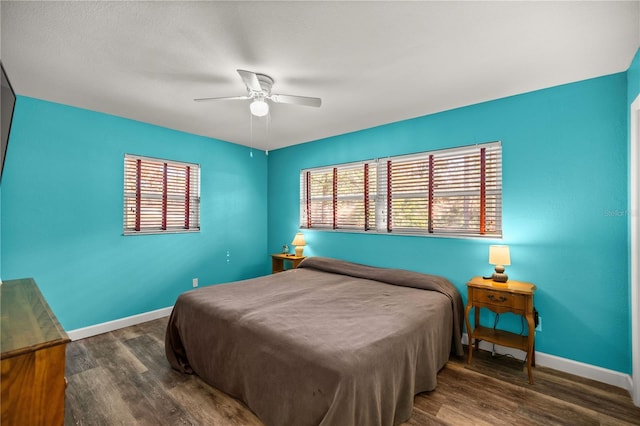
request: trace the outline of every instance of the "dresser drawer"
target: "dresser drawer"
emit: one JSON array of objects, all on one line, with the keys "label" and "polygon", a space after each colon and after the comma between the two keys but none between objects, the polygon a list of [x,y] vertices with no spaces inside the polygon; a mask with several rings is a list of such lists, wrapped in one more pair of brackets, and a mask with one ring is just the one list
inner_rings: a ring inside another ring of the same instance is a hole
[{"label": "dresser drawer", "polygon": [[480,304],[489,308],[493,307],[512,310],[516,310],[520,311],[525,309],[526,305],[526,296],[524,295],[508,293],[503,291],[498,291],[486,289],[481,289],[475,288],[473,291],[473,304]]}]

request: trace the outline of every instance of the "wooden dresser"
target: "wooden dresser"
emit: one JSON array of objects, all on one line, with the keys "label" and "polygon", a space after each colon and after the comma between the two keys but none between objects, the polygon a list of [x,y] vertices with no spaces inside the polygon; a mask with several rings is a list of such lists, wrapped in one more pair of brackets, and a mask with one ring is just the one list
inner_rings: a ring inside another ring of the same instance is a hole
[{"label": "wooden dresser", "polygon": [[0,287],[0,317],[1,339],[0,343],[1,383],[1,413],[0,422],[3,426],[18,425],[64,425],[65,387],[65,355],[66,345],[70,340],[47,304],[33,279],[19,279],[4,282]]}]

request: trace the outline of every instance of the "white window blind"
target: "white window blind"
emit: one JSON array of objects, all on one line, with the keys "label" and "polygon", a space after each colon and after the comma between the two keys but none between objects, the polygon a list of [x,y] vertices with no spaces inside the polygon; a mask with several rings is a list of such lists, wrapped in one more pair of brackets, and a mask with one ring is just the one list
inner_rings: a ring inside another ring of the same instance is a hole
[{"label": "white window blind", "polygon": [[301,191],[301,220],[306,228],[353,229],[367,230],[374,226],[374,217],[376,190],[375,191],[376,169],[371,167],[369,163],[346,164],[327,168],[320,168],[301,172]]},{"label": "white window blind", "polygon": [[410,232],[427,228],[429,223],[429,209],[430,179],[429,157],[416,156],[404,159],[388,160],[386,165],[387,169],[387,184],[389,188],[387,206],[390,216],[387,221],[387,232],[392,230]]},{"label": "white window blind", "polygon": [[124,234],[159,233],[200,231],[200,166],[196,164],[171,161],[126,154],[124,160]]},{"label": "white window blind", "polygon": [[305,202],[306,221],[309,228],[329,228],[333,227],[333,168],[319,169],[304,175]]},{"label": "white window blind", "polygon": [[502,175],[501,142],[493,142],[479,145],[420,153],[377,160],[301,171],[301,214],[300,227],[307,228],[357,229],[364,231],[425,235],[452,235],[502,237]]}]

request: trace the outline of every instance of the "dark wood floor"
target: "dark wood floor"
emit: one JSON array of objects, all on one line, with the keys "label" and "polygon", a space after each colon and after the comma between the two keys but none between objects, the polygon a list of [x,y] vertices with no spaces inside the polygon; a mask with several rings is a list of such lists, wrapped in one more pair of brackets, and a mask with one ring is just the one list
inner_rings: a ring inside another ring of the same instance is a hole
[{"label": "dark wood floor", "polygon": [[[198,377],[177,373],[169,367],[164,354],[164,333],[168,319],[164,318],[71,343],[67,350],[67,379],[65,425],[171,425],[186,424],[209,425],[263,425],[254,415],[240,402],[205,384]],[[534,371],[535,385],[529,385],[521,362],[508,358],[493,359],[490,354],[481,351],[469,367],[460,359],[452,359],[438,375],[438,386],[436,390],[415,396],[413,416],[405,425],[640,425],[640,408],[633,406],[629,394],[621,389],[538,366]]]}]

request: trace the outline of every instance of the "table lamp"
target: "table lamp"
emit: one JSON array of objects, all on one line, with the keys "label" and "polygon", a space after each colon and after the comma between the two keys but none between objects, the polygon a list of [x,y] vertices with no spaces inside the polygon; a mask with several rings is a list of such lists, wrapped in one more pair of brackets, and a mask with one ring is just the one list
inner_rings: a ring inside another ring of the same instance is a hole
[{"label": "table lamp", "polygon": [[505,270],[504,265],[510,265],[510,256],[509,247],[505,245],[490,245],[489,250],[489,264],[495,265],[495,271],[491,277],[494,282],[502,283],[506,283],[508,281],[508,277],[506,273],[504,273]]},{"label": "table lamp", "polygon": [[304,236],[301,232],[297,232],[295,236],[291,244],[291,245],[295,246],[295,255],[299,257],[303,256],[303,250],[306,243]]}]

